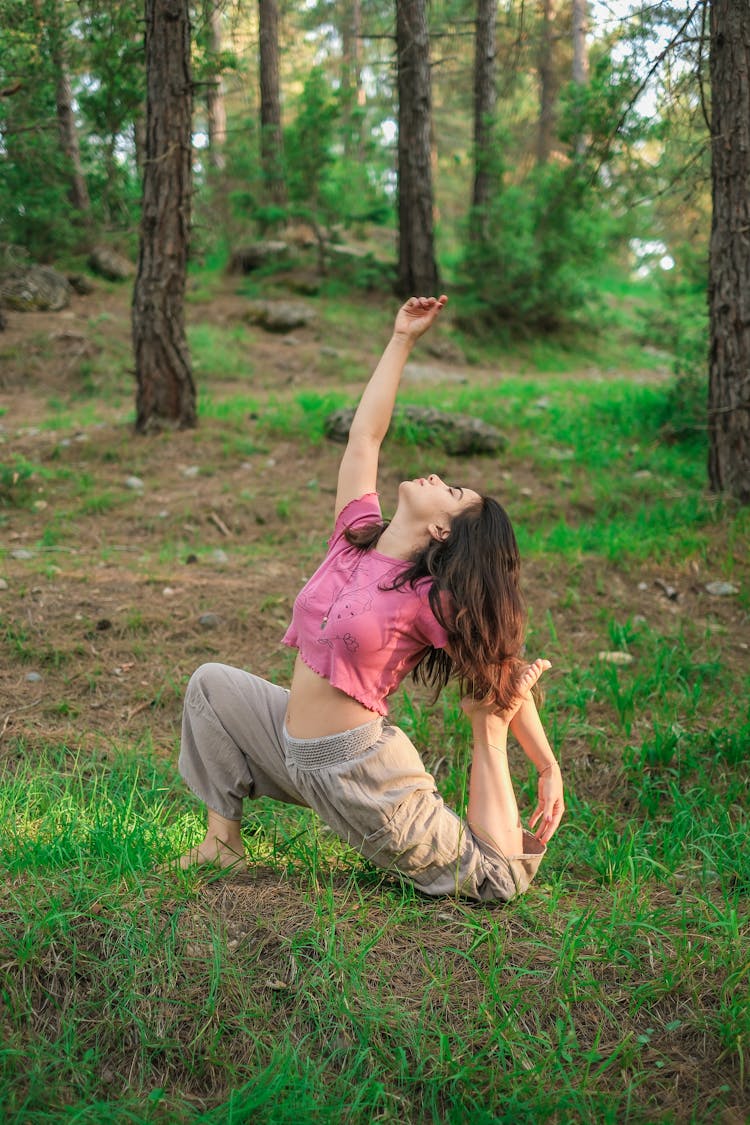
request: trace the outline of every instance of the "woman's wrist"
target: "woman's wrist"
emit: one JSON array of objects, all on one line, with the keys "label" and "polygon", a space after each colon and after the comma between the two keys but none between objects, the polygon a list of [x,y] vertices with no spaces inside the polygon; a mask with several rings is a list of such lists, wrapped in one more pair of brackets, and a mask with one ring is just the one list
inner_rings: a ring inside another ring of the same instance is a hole
[{"label": "woman's wrist", "polygon": [[537,765],[538,774],[541,776],[554,769],[561,769],[556,759],[553,759],[542,766]]}]

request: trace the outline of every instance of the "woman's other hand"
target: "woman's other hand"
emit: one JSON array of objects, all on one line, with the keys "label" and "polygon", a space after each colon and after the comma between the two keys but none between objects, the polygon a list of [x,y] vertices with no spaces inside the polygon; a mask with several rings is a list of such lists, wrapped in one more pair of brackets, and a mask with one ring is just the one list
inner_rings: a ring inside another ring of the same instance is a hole
[{"label": "woman's other hand", "polygon": [[536,834],[541,843],[547,844],[560,824],[564,812],[563,783],[559,765],[555,762],[541,771],[538,778],[538,804],[529,822],[531,830],[540,821]]},{"label": "woman's other hand", "polygon": [[412,297],[407,300],[397,314],[394,326],[394,335],[399,336],[413,342],[429,329],[449,299],[445,294],[438,297]]}]

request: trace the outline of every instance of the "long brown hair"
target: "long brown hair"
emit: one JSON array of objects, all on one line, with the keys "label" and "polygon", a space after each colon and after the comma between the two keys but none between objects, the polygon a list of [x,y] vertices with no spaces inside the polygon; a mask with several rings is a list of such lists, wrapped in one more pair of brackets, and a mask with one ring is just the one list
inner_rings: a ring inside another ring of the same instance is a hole
[{"label": "long brown hair", "polygon": [[[505,711],[515,698],[526,624],[526,611],[520,588],[520,555],[511,522],[503,507],[491,497],[484,497],[452,518],[449,534],[444,540],[431,540],[393,582],[394,589],[428,578],[433,580],[428,596],[432,612],[448,634],[448,650],[430,648],[413,671],[414,680],[433,688],[436,697],[451,677],[458,678],[461,691]],[[345,532],[348,541],[361,549],[373,548],[388,522],[381,522]]]}]

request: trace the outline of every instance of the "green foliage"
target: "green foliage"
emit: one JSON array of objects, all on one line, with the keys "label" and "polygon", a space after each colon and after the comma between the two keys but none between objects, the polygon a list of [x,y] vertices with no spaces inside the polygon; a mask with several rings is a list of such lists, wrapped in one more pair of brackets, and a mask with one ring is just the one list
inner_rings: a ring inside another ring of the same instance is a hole
[{"label": "green foliage", "polygon": [[471,305],[462,323],[469,327],[472,321],[486,327],[509,326],[517,330],[548,332],[558,329],[580,310],[591,292],[593,279],[611,244],[614,233],[612,220],[594,191],[574,167],[563,167],[551,164],[533,169],[521,184],[498,178],[498,188],[485,214],[472,217],[472,228],[484,233],[468,237],[461,270]]}]

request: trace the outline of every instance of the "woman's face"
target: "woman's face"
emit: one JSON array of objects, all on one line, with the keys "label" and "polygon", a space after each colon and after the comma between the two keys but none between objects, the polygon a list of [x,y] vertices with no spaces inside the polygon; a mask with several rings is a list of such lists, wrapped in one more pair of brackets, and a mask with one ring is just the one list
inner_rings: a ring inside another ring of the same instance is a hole
[{"label": "woman's face", "polygon": [[469,488],[448,484],[435,474],[403,482],[399,487],[399,508],[402,504],[412,519],[429,527],[435,525],[442,530],[449,529],[452,518],[459,513],[481,501],[480,494]]}]

